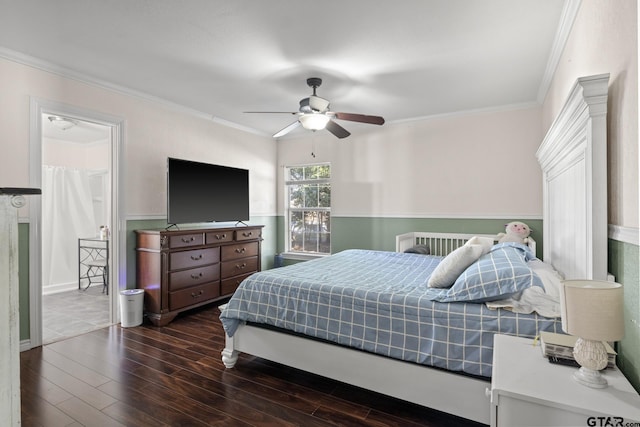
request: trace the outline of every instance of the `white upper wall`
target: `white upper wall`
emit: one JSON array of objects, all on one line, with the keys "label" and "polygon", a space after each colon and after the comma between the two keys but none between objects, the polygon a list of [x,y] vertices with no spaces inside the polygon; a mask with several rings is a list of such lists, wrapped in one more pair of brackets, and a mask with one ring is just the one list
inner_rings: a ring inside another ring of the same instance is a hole
[{"label": "white upper wall", "polygon": [[637,0],[583,0],[543,106],[543,128],[545,133],[557,115],[577,78],[597,74],[610,73],[608,112],[608,183],[609,201],[608,222],[615,225],[637,229],[639,225],[638,121],[638,29]]},{"label": "white upper wall", "polygon": [[[327,162],[332,163],[332,216],[444,217],[497,218],[542,218],[542,179],[535,153],[542,139],[540,107],[508,111],[480,113],[385,125],[381,127],[371,126],[368,133],[338,140],[326,131],[301,133],[299,137],[285,139],[278,142],[278,163],[282,166]],[[284,203],[281,189],[278,204],[281,214]],[[284,188],[282,167],[279,174],[279,188]],[[350,122],[341,122],[348,130]]]},{"label": "white upper wall", "polygon": [[369,128],[365,133],[339,141],[326,132],[306,133],[276,143],[269,138],[250,134],[172,109],[168,106],[86,84],[0,58],[1,89],[0,144],[5,154],[0,160],[0,186],[29,186],[29,99],[33,97],[97,111],[126,119],[124,140],[126,211],[132,217],[161,216],[165,214],[165,165],[167,155],[251,169],[251,215],[282,213],[283,203],[281,166],[326,161],[332,162],[335,186],[333,196],[334,216],[399,216],[541,218],[541,176],[534,153],[577,76],[611,72],[611,98],[609,116],[610,223],[631,227],[638,227],[637,6],[635,0],[621,0],[614,5],[603,0],[584,0],[543,108],[534,108],[428,119]]},{"label": "white upper wall", "polygon": [[[166,158],[169,156],[250,169],[251,215],[275,215],[276,145],[272,139],[233,129],[181,111],[177,108],[94,86],[0,58],[0,112],[0,148],[3,154],[0,158],[0,187],[29,187],[29,114],[31,98],[64,104],[124,119],[124,168],[125,178],[122,188],[125,193],[125,208],[128,217],[164,217],[166,213]],[[20,215],[27,215],[23,208]]]},{"label": "white upper wall", "polygon": [[[0,106],[5,114],[0,116],[0,144],[7,155],[0,158],[0,182],[2,186],[29,187],[29,97],[69,104],[125,119],[124,141],[126,212],[132,218],[161,217],[166,214],[166,157],[170,156],[250,169],[251,215],[270,215],[283,212],[282,194],[276,205],[276,192],[282,193],[282,172],[275,166],[330,161],[333,165],[334,187],[333,198],[334,216],[399,216],[541,218],[541,175],[534,155],[542,138],[540,130],[541,115],[539,108],[480,113],[369,127],[365,133],[338,140],[326,132],[302,133],[300,137],[278,142],[278,158],[276,162],[276,142],[271,139],[247,133],[178,111],[167,106],[79,82],[7,60],[0,60],[0,74],[7,77],[0,82]],[[276,186],[276,172],[280,178]]]}]

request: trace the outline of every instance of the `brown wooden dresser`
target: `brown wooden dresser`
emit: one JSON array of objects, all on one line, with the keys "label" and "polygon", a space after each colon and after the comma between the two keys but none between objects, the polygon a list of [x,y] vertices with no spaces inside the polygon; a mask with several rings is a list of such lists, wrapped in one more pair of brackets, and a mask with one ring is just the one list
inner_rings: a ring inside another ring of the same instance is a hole
[{"label": "brown wooden dresser", "polygon": [[137,266],[136,271],[137,287],[145,290],[145,314],[155,326],[163,326],[172,321],[178,313],[231,296],[242,280],[261,269],[261,256],[262,226],[251,225],[234,227],[178,230],[136,230],[136,250]]}]

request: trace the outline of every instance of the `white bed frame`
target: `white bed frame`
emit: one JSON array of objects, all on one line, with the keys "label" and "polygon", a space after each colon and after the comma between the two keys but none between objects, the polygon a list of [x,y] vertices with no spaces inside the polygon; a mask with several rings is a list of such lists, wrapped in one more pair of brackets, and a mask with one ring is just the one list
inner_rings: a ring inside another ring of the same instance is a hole
[{"label": "white bed frame", "polygon": [[[430,255],[445,256],[454,250],[465,244],[471,237],[475,236],[493,238],[497,242],[497,235],[478,234],[474,234],[423,232],[410,232],[396,236],[396,252],[402,252],[416,245],[425,245],[429,247],[430,251]],[[532,237],[527,237],[527,245],[535,255],[537,247],[536,242]]]},{"label": "white bed frame", "polygon": [[544,260],[550,263],[568,279],[588,279],[607,280],[607,247],[608,229],[607,212],[608,208],[607,187],[607,140],[606,121],[609,73],[577,79],[571,91],[569,97],[537,151],[537,157],[543,172],[543,216]]},{"label": "white bed frame", "polygon": [[[550,262],[567,278],[606,278],[606,103],[608,84],[608,75],[578,79],[563,109],[549,131],[537,154],[544,175],[544,260]],[[240,352],[246,353],[421,405],[486,424],[490,423],[489,381],[389,358],[298,336],[244,324],[240,325],[233,337],[227,337],[222,359],[227,368],[234,367]],[[409,242],[416,245],[416,233],[410,233]],[[402,244],[408,244],[405,237]]]}]

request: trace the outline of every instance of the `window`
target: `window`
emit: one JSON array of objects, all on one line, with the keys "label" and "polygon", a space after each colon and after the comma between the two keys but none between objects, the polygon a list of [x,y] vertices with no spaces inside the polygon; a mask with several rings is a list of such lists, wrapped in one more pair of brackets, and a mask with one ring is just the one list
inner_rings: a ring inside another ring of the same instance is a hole
[{"label": "window", "polygon": [[330,179],[331,169],[329,164],[316,164],[312,165],[285,167],[285,180],[287,205],[285,214],[287,234],[286,239],[288,252],[308,254],[330,254],[330,226],[331,204],[331,188]]}]

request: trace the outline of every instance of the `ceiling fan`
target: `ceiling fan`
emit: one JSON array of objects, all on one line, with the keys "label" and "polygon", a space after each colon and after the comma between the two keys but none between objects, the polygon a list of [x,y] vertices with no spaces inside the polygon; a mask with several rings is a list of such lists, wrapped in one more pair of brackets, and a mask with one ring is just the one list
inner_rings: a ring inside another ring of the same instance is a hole
[{"label": "ceiling fan", "polygon": [[385,123],[384,117],[351,113],[335,112],[329,110],[329,101],[316,95],[316,90],[322,83],[322,79],[317,77],[307,78],[307,85],[313,88],[313,94],[299,101],[299,112],[269,112],[249,111],[245,113],[280,113],[298,115],[298,120],[287,126],[273,135],[274,138],[281,137],[300,126],[306,129],[315,131],[317,130],[326,129],[338,138],[344,138],[350,135],[348,131],[333,120],[334,119],[344,120],[372,124],[381,125]]}]

